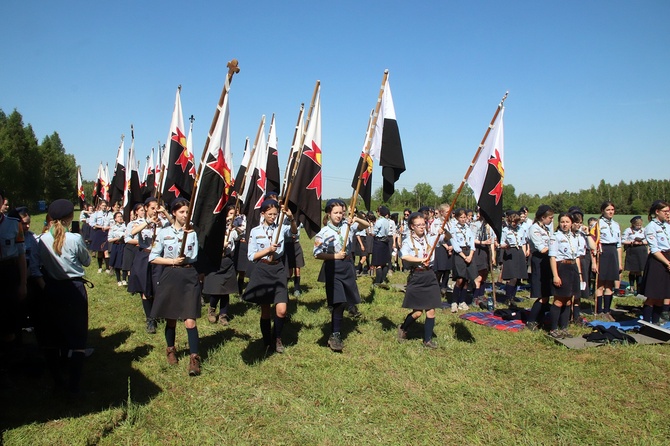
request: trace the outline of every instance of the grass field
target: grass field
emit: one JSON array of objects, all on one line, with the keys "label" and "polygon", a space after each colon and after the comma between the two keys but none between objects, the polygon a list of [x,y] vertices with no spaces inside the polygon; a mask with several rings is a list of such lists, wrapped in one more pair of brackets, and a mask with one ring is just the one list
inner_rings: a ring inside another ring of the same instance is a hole
[{"label": "grass field", "polygon": [[[412,326],[407,343],[396,342],[396,328],[407,313],[401,307],[401,291],[372,289],[370,277],[357,280],[364,303],[359,307],[365,316],[358,320],[344,319],[345,351],[339,355],[326,348],[330,320],[322,285],[315,280],[321,263],[308,257],[302,280],[306,292],[297,301],[292,297],[284,337],[286,352],[265,357],[258,324],[259,310],[231,296],[232,323],[226,328],[199,318],[203,375],[192,379],[186,372],[188,351],[184,326],[178,326],[177,343],[181,361],[177,367],[167,366],[161,324],[157,335],[146,334],[139,297],[128,295],[111,276],[97,273],[97,265],[88,268],[88,277],[97,285],[89,292],[90,346],[96,350],[87,360],[84,379],[85,399],[70,404],[52,395],[43,365],[36,356],[11,372],[11,386],[2,390],[2,442],[7,445],[104,444],[322,444],[326,445],[407,444],[443,445],[450,444],[577,444],[666,445],[670,434],[670,352],[667,345],[606,346],[573,351],[553,343],[543,332],[502,332],[467,322],[448,312],[438,311],[435,332],[439,348],[431,351],[421,346],[422,323]],[[641,305],[636,298],[616,299],[618,304]],[[394,273],[391,283],[405,283],[405,273]],[[570,328],[574,335],[585,333],[587,329]],[[305,249],[312,243],[303,237]]]}]

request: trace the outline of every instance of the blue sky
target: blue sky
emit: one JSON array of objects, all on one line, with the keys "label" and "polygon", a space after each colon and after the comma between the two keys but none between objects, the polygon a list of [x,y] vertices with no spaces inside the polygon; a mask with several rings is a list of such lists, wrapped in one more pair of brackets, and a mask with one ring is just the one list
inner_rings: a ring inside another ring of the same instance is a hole
[{"label": "blue sky", "polygon": [[[235,169],[241,160],[245,137],[254,138],[261,116],[276,114],[282,173],[301,101],[308,105],[317,78],[322,84],[323,169],[324,197],[351,195],[350,183],[363,142],[370,109],[374,107],[384,69],[388,68],[407,167],[396,187],[412,189],[417,182],[429,182],[439,195],[443,184],[460,183],[500,99],[508,89],[505,118],[505,182],[520,192],[541,194],[586,188],[603,178],[609,182],[669,177],[670,149],[666,133],[670,119],[670,1],[463,1],[215,2],[189,1],[41,2],[28,0],[4,5],[0,108],[8,114],[16,107],[40,139],[58,130],[67,151],[75,155],[86,179],[94,179],[100,160],[113,165],[121,133],[129,138],[131,122],[135,127],[137,158],[144,158],[168,133],[176,86],[181,84],[184,116],[195,115],[194,148],[199,159],[222,87],[228,60],[238,58],[241,72],[235,76],[230,94],[231,130]],[[381,185],[378,167],[373,187]]]}]

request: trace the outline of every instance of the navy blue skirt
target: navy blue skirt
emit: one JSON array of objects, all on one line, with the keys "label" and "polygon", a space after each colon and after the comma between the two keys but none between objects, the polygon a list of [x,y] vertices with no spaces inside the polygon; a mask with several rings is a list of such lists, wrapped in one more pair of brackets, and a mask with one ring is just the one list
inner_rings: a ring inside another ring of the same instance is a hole
[{"label": "navy blue skirt", "polygon": [[111,268],[122,269],[123,265],[124,252],[125,244],[123,243],[110,243],[110,253],[109,264]]},{"label": "navy blue skirt", "polygon": [[531,270],[531,298],[547,298],[551,296],[551,289],[553,277],[551,270],[548,253],[542,254],[536,251],[530,256]]},{"label": "navy blue skirt", "polygon": [[619,271],[620,267],[619,263],[618,252],[616,244],[602,244],[602,251],[599,257],[599,268],[598,281],[615,281],[619,280],[620,275]]},{"label": "navy blue skirt", "polygon": [[288,297],[287,280],[284,266],[280,259],[277,263],[271,264],[260,262],[255,262],[253,266],[253,270],[249,278],[249,282],[242,297],[245,301],[258,304],[267,304],[288,303]]},{"label": "navy blue skirt", "polygon": [[357,304],[361,302],[359,291],[356,282],[356,275],[354,265],[350,258],[343,260],[327,260],[323,261],[320,277],[322,276],[325,283],[327,303],[330,306],[341,303]]}]

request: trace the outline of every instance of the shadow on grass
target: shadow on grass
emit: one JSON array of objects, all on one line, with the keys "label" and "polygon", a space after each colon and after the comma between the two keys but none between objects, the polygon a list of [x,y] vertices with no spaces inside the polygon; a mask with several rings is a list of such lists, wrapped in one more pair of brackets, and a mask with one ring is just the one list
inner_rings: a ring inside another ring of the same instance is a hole
[{"label": "shadow on grass", "polygon": [[[345,309],[341,327],[341,335],[343,342],[350,333],[354,332],[360,333],[358,326],[361,321],[362,316],[359,312],[359,317],[353,317],[347,309]],[[331,320],[321,326],[322,335],[317,342],[319,346],[328,346],[328,340],[332,334],[331,327]]]},{"label": "shadow on grass", "polygon": [[[258,326],[257,339],[253,339],[253,335],[245,337],[250,341],[240,354],[243,361],[246,365],[253,365],[265,360],[274,354],[274,341],[268,349],[264,344],[260,330],[260,326]],[[297,344],[300,330],[305,326],[301,323],[290,320],[290,313],[288,313],[281,336],[282,343],[286,349]],[[274,331],[274,315],[272,321]],[[274,314],[274,306],[273,308],[273,316]]]},{"label": "shadow on grass", "polygon": [[473,343],[477,341],[470,331],[463,322],[453,322],[449,325],[454,329],[454,333],[455,339],[461,342]]},{"label": "shadow on grass", "polygon": [[[73,400],[67,398],[64,394],[54,391],[52,379],[36,345],[28,346],[29,355],[23,363],[12,370],[10,375],[11,385],[3,390],[3,400],[12,402],[10,406],[3,404],[0,426],[2,430],[15,428],[29,423],[43,423],[51,420],[69,417],[77,417],[105,410],[124,407],[128,401],[129,393],[133,403],[139,405],[146,404],[161,392],[161,388],[133,367],[132,363],[148,356],[153,347],[148,345],[139,346],[130,351],[116,351],[131,335],[131,331],[123,331],[104,337],[102,329],[89,330],[89,345],[95,349],[90,357],[85,359],[82,382],[82,397]],[[27,361],[30,365],[30,373],[25,373],[24,365]],[[67,372],[67,364],[63,369]]]},{"label": "shadow on grass", "polygon": [[218,331],[208,336],[200,337],[199,341],[200,351],[200,356],[205,360],[208,356],[209,351],[214,350],[225,345],[228,342],[235,338],[241,339],[247,341],[251,341],[251,336],[247,334],[239,332],[230,326],[226,326],[220,331]]}]

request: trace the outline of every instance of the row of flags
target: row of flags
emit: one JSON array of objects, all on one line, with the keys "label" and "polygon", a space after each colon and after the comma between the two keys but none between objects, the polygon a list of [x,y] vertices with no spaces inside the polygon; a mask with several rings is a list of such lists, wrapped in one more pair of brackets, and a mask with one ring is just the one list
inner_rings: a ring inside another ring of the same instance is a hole
[{"label": "row of flags", "polygon": [[[167,204],[180,197],[192,201],[191,220],[198,233],[202,251],[214,260],[221,254],[226,228],[224,210],[227,205],[236,205],[247,218],[248,230],[259,224],[261,203],[269,192],[275,192],[303,226],[311,239],[322,226],[322,157],[320,85],[318,81],[307,116],[302,105],[282,184],[278,159],[276,123],[273,114],[266,139],[265,116],[261,120],[254,143],[251,148],[247,137],[242,162],[234,177],[230,132],[230,116],[229,95],[231,74],[224,83],[223,103],[218,106],[202,159],[197,172],[192,145],[192,124],[187,138],[185,134],[180,89],[177,90],[168,139],[168,144],[155,166],[153,148],[141,181],[135,157],[134,137],[126,160],[123,137],[118,150],[114,175],[110,182],[108,168],[100,165],[93,196],[113,202],[122,201],[124,205],[124,217],[128,218],[131,207],[149,196],[158,196]],[[354,191],[352,205],[360,195],[368,211],[371,205],[371,182],[374,160],[382,167],[383,199],[387,202],[394,192],[395,184],[406,168],[390,85],[386,71],[377,105],[371,114],[364,146],[359,158],[352,184]],[[491,135],[480,148],[480,154],[466,178],[474,192],[483,216],[499,236],[501,228],[504,139],[502,109],[490,127]],[[78,172],[79,197],[84,200],[81,176]]]}]

